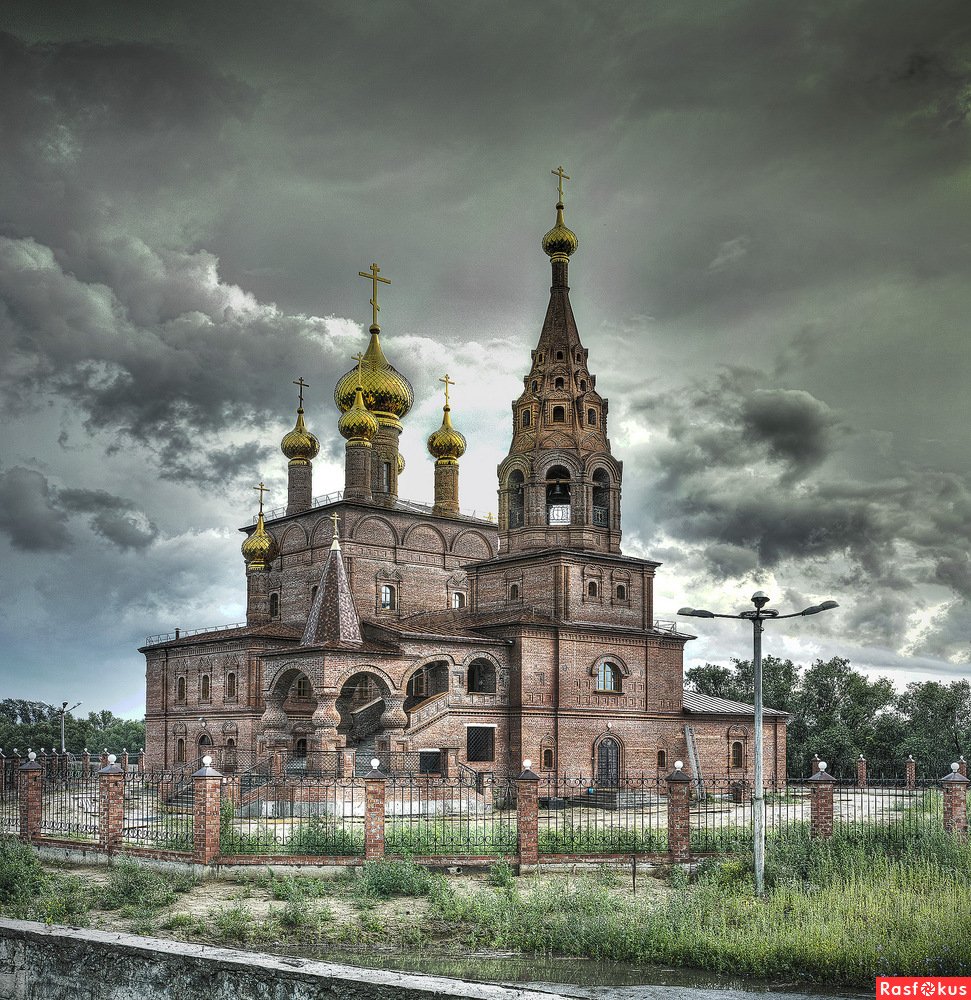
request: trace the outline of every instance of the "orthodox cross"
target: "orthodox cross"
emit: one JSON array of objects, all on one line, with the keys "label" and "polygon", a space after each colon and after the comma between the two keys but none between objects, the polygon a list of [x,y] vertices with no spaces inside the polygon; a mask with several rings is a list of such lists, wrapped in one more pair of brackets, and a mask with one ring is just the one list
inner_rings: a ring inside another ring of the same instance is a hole
[{"label": "orthodox cross", "polygon": [[335,511],[330,517],[333,522],[333,537],[335,540],[339,538],[338,530],[339,515]]},{"label": "orthodox cross", "polygon": [[303,392],[304,388],[310,387],[309,384],[305,383],[301,376],[300,378],[292,383],[299,386],[299,405],[301,409],[303,406]]},{"label": "orthodox cross", "polygon": [[438,379],[445,384],[445,406],[449,408],[449,386],[457,384],[452,380],[446,372],[443,378]]},{"label": "orthodox cross", "polygon": [[561,164],[557,169],[551,171],[552,174],[558,176],[558,201],[563,202],[563,180],[567,180],[572,179],[564,173],[564,169]]},{"label": "orthodox cross", "polygon": [[260,502],[260,513],[263,514],[263,496],[264,492],[268,492],[268,488],[265,487],[263,482],[261,481],[259,485],[253,487],[253,489],[259,491],[260,495],[259,504]]},{"label": "orthodox cross", "polygon": [[358,386],[362,386],[362,377],[361,373],[362,369],[362,363],[365,356],[364,352],[359,352],[351,358],[357,362],[358,378]]},{"label": "orthodox cross", "polygon": [[379,310],[378,299],[378,282],[391,284],[391,280],[379,276],[380,269],[376,263],[371,263],[370,272],[359,272],[359,276],[372,280],[373,289],[370,303],[372,306],[372,326],[377,326],[377,314]]}]

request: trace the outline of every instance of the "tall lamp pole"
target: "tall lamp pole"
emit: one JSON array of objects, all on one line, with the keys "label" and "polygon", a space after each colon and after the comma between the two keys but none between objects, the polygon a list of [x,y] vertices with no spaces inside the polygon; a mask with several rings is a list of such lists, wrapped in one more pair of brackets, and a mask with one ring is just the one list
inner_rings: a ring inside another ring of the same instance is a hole
[{"label": "tall lamp pole", "polygon": [[79,702],[69,707],[67,701],[64,701],[59,711],[60,717],[61,754],[66,753],[65,734],[65,715],[69,712],[80,706],[83,702]]},{"label": "tall lamp pole", "polygon": [[760,897],[764,893],[765,835],[765,810],[763,764],[763,723],[762,642],[763,622],[769,619],[781,619],[812,615],[839,607],[837,602],[829,600],[797,612],[783,615],[773,609],[764,608],[771,598],[759,590],[751,598],[755,611],[745,611],[735,615],[716,613],[706,610],[687,607],[679,609],[678,615],[705,618],[745,619],[751,621],[753,626],[754,708],[754,757],[753,819],[755,890]]}]

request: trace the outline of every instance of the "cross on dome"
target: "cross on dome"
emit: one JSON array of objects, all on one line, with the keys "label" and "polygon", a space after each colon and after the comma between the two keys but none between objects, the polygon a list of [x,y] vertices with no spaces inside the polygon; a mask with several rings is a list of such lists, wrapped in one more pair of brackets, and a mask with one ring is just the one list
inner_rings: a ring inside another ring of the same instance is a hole
[{"label": "cross on dome", "polygon": [[358,272],[359,276],[371,279],[373,288],[370,303],[372,306],[372,327],[378,327],[377,314],[380,309],[378,302],[378,282],[385,283],[390,285],[392,283],[390,279],[379,277],[380,269],[376,263],[372,263],[370,267],[370,272]]}]

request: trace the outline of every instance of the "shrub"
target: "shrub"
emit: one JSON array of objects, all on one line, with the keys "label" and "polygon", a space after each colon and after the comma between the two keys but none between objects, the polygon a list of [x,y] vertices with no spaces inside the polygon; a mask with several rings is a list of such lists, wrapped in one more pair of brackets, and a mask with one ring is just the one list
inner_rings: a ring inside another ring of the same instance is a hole
[{"label": "shrub", "polygon": [[40,892],[48,880],[48,876],[43,870],[33,848],[15,838],[0,838],[0,904],[25,905]]},{"label": "shrub", "polygon": [[489,867],[489,880],[492,885],[500,888],[511,887],[514,883],[514,874],[512,866],[506,858],[502,858]]},{"label": "shrub", "polygon": [[374,899],[386,899],[398,896],[422,897],[431,895],[436,887],[443,881],[441,877],[416,864],[412,859],[408,858],[403,860],[385,859],[366,862],[354,884],[355,893],[360,897]]}]

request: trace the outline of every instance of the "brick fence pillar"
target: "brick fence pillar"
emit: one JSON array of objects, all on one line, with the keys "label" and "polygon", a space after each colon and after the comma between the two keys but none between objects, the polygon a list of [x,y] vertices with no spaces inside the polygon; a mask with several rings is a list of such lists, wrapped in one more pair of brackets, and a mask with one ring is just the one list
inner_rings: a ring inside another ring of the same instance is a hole
[{"label": "brick fence pillar", "polygon": [[127,748],[123,748],[122,753],[119,759],[119,762],[123,772],[127,772],[129,769],[129,756]]},{"label": "brick fence pillar", "polygon": [[823,761],[819,761],[817,770],[808,780],[811,793],[811,837],[824,839],[831,837],[833,833],[834,793],[835,778],[826,771],[827,763]]},{"label": "brick fence pillar", "polygon": [[942,779],[942,785],[944,793],[943,816],[944,830],[963,840],[967,838],[968,830],[967,807],[967,793],[970,782],[966,776],[960,773],[959,762],[951,764],[952,772]]},{"label": "brick fence pillar", "polygon": [[856,763],[857,781],[857,786],[863,788],[867,786],[868,775],[867,774],[867,763],[865,758],[861,753]]},{"label": "brick fence pillar", "polygon": [[962,776],[967,777],[967,762],[962,754],[958,759],[958,771]]},{"label": "brick fence pillar", "polygon": [[668,849],[670,861],[677,864],[689,861],[691,853],[690,840],[690,778],[683,770],[684,764],[680,761],[675,761],[675,770],[667,776],[667,823]]},{"label": "brick fence pillar", "polygon": [[29,752],[27,761],[19,769],[20,838],[30,843],[40,836],[42,813],[43,773],[42,768],[36,761],[36,754]]},{"label": "brick fence pillar", "polygon": [[220,817],[222,773],[211,767],[212,758],[206,755],[203,759],[203,766],[192,775],[193,788],[193,861],[198,864],[209,865],[220,854]]},{"label": "brick fence pillar", "polygon": [[445,777],[454,777],[458,775],[458,748],[442,748],[440,752],[441,756],[442,775]]},{"label": "brick fence pillar", "polygon": [[520,872],[534,870],[538,864],[538,791],[539,777],[531,770],[531,760],[523,760],[523,772],[517,777],[517,797],[516,808],[517,830],[517,843]]},{"label": "brick fence pillar", "polygon": [[355,774],[356,762],[356,753],[353,749],[341,748],[340,751],[341,755],[342,777],[347,778],[353,778]]},{"label": "brick fence pillar", "polygon": [[905,787],[913,790],[916,786],[916,763],[911,754],[905,762]]},{"label": "brick fence pillar", "polygon": [[98,770],[99,782],[99,846],[104,852],[113,853],[121,846],[123,838],[124,812],[124,772],[117,763],[114,755],[108,755],[106,766]]},{"label": "brick fence pillar", "polygon": [[85,778],[91,775],[91,755],[88,749],[86,747],[81,755],[82,765],[82,773]]},{"label": "brick fence pillar", "polygon": [[386,776],[375,767],[376,759],[372,761],[372,768],[364,777],[365,797],[365,860],[373,860],[383,858],[385,853]]}]

